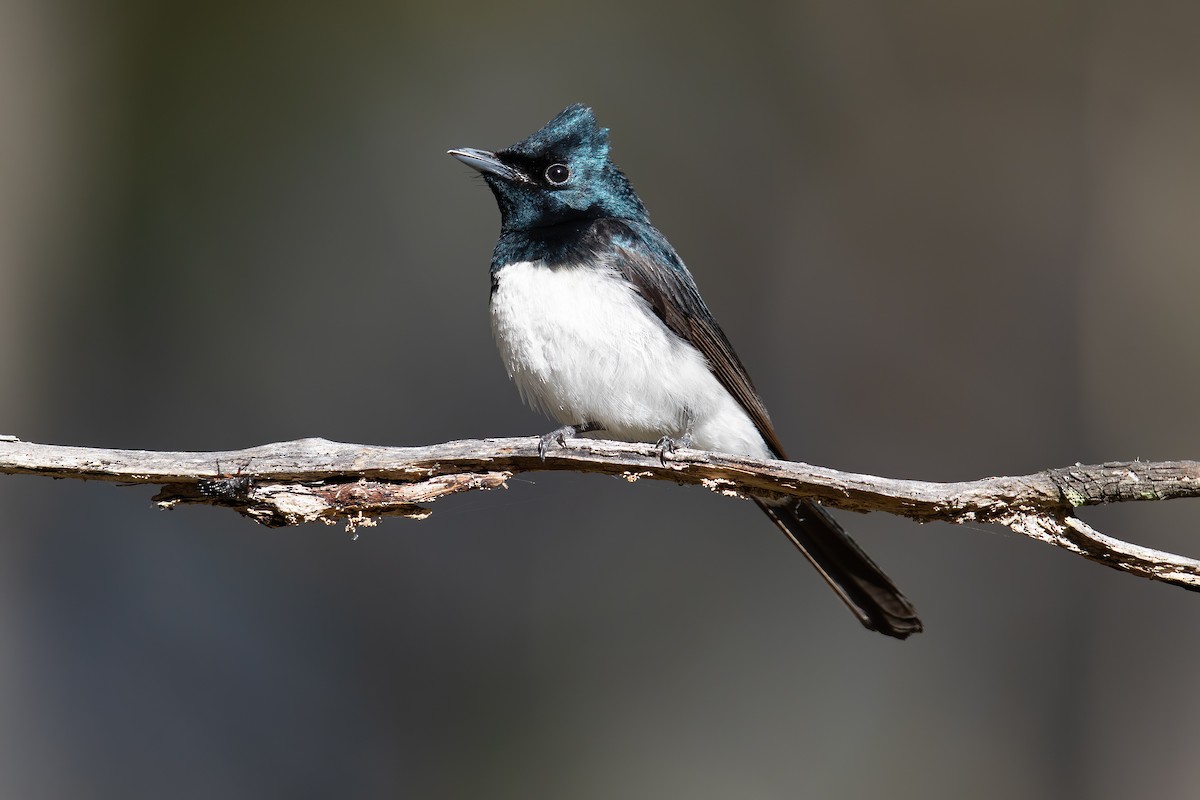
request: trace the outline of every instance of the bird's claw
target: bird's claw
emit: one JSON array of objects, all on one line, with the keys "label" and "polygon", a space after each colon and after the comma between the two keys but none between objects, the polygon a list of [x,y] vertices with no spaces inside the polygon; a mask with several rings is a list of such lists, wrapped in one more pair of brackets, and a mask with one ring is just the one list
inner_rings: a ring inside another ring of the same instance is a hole
[{"label": "bird's claw", "polygon": [[538,450],[541,460],[545,462],[547,451],[554,442],[561,447],[566,447],[566,439],[576,436],[577,431],[576,427],[572,426],[564,426],[556,430],[541,436],[539,441]]},{"label": "bird's claw", "polygon": [[606,430],[601,423],[590,421],[585,421],[574,425],[566,425],[540,437],[538,450],[542,461],[545,461],[547,451],[552,443],[556,443],[561,447],[566,448],[566,439],[575,437],[580,434]]},{"label": "bird's claw", "polygon": [[685,432],[684,436],[677,440],[669,436],[664,436],[660,438],[656,444],[660,462],[665,468],[667,454],[674,454],[676,450],[690,448],[692,444],[692,435]]}]

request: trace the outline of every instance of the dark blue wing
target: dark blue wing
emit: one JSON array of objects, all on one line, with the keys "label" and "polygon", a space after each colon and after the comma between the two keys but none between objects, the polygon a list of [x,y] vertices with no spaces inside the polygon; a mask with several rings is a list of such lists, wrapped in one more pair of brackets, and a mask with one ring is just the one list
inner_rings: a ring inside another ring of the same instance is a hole
[{"label": "dark blue wing", "polygon": [[614,219],[602,219],[594,222],[585,240],[591,244],[595,256],[605,260],[635,287],[656,314],[671,331],[697,348],[705,357],[713,374],[744,408],[775,455],[780,458],[786,458],[765,407],[758,395],[745,368],[703,300],[689,272],[664,238],[652,227]]}]

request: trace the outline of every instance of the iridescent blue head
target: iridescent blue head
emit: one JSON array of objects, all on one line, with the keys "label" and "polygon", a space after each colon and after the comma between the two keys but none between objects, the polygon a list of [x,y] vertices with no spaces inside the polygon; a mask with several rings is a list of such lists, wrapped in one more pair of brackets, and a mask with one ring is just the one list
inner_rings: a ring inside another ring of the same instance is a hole
[{"label": "iridescent blue head", "polygon": [[598,127],[591,109],[576,103],[565,109],[541,129],[520,142],[496,153],[469,148],[450,150],[449,154],[479,171],[495,195],[502,217],[502,231],[524,231],[570,222],[603,218],[617,218],[648,223],[645,209],[624,175],[609,159],[608,129]]}]

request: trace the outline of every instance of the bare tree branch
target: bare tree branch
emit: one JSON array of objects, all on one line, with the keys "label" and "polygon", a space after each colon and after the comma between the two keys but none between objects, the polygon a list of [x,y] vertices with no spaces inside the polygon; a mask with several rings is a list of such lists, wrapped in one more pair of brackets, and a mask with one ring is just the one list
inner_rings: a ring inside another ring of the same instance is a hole
[{"label": "bare tree branch", "polygon": [[993,522],[1110,567],[1143,577],[1200,591],[1200,561],[1131,544],[1097,532],[1073,515],[1076,507],[1109,503],[1200,496],[1200,462],[1118,462],[1051,469],[1025,476],[947,483],[892,479],[842,472],[796,462],[766,461],[693,450],[679,450],[661,460],[657,446],[590,439],[568,440],[566,448],[552,450],[544,461],[538,455],[538,438],[467,440],[423,447],[387,447],[347,444],[313,438],[224,452],[167,452],[89,448],[28,443],[0,435],[0,472],[163,486],[153,500],[166,509],[181,503],[205,503],[230,507],[268,526],[294,525],[309,521],[369,525],[385,514],[422,519],[431,513],[423,504],[462,491],[503,487],[507,479],[521,472],[555,470],[603,473],[634,481],[645,478],[701,485],[722,494],[737,497],[783,495],[815,498],[828,506],[861,512],[881,511],[920,521]]}]

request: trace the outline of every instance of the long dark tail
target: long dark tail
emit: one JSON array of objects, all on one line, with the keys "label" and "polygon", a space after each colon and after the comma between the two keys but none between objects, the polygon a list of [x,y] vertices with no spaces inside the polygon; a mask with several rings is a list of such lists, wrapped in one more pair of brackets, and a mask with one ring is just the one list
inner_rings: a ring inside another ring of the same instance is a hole
[{"label": "long dark tail", "polygon": [[915,609],[888,577],[845,532],[825,510],[815,503],[807,500],[779,505],[770,505],[758,500],[759,505],[813,565],[866,628],[900,639],[924,630]]}]

